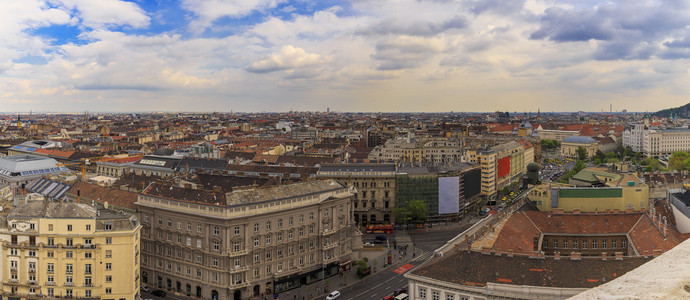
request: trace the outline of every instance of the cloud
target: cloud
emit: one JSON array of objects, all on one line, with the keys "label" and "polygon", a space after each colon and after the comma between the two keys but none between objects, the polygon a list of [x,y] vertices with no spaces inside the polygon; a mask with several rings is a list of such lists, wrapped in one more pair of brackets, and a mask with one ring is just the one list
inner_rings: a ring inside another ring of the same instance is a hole
[{"label": "cloud", "polygon": [[398,36],[380,42],[376,46],[376,51],[371,57],[378,62],[376,69],[381,70],[396,70],[413,68],[421,65],[436,54],[446,50],[448,46],[444,37],[434,38],[428,38],[404,36]]},{"label": "cloud", "polygon": [[646,1],[623,1],[605,3],[599,6],[579,8],[575,7],[553,7],[546,9],[544,14],[541,18],[539,29],[531,33],[530,38],[536,40],[544,39],[559,43],[570,42],[582,42],[596,40],[598,46],[593,55],[594,59],[605,60],[646,60],[656,57],[668,59],[675,58],[664,48],[682,48],[688,45],[684,39],[675,39],[679,34],[684,37],[687,29],[690,25],[690,20],[686,17],[690,12],[690,8],[686,2],[662,1],[658,2]]},{"label": "cloud", "polygon": [[591,10],[582,12],[578,12],[570,10],[567,10],[557,7],[547,9],[544,15],[541,19],[541,28],[530,35],[530,39],[548,39],[557,42],[563,42],[597,40],[610,40],[614,34],[614,30],[609,26],[613,25],[604,17]]},{"label": "cloud", "polygon": [[433,36],[451,29],[461,29],[466,27],[470,23],[463,17],[457,15],[442,22],[420,21],[415,21],[411,22],[398,19],[388,19],[375,23],[364,29],[358,31],[359,34],[366,35],[400,35],[423,36]]},{"label": "cloud", "polygon": [[275,8],[286,0],[234,0],[230,1],[222,0],[182,0],[181,5],[182,8],[195,14],[197,18],[190,23],[190,30],[196,33],[200,33],[212,26],[213,22],[223,17],[239,18],[247,15],[254,11],[260,11]]},{"label": "cloud", "polygon": [[321,55],[313,53],[308,53],[303,49],[289,45],[283,47],[279,53],[275,53],[264,59],[259,61],[253,62],[246,70],[253,73],[267,73],[306,67],[317,65],[327,62],[329,59]]},{"label": "cloud", "polygon": [[133,28],[144,28],[148,26],[150,22],[150,18],[143,9],[133,2],[114,0],[60,0],[67,10],[76,10],[76,14],[81,20],[81,24],[88,27],[100,29],[111,26],[129,26]]}]

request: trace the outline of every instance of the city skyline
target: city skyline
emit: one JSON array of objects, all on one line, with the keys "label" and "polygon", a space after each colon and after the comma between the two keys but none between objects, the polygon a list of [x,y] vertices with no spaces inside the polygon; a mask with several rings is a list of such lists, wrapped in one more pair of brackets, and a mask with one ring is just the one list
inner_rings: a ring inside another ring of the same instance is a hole
[{"label": "city skyline", "polygon": [[459,1],[428,0],[374,1],[241,0],[230,3],[214,0],[153,1],[7,0],[0,12],[0,97],[4,111],[102,112],[187,111],[326,111],[379,112],[489,112],[497,110],[522,113],[527,103],[533,112],[607,111],[654,111],[686,104],[690,44],[689,19],[690,5],[683,3],[576,1],[512,1],[508,4],[493,0]]}]

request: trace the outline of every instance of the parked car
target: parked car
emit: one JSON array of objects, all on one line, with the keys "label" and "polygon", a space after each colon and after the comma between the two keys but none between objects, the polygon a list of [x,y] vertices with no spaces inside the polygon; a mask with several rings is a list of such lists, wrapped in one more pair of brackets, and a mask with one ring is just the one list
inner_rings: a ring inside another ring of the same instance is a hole
[{"label": "parked car", "polygon": [[339,291],[334,291],[330,293],[326,298],[326,300],[333,300],[339,298],[341,294],[340,293]]},{"label": "parked car", "polygon": [[389,295],[384,297],[383,296],[383,300],[394,300],[394,296]]},{"label": "parked car", "polygon": [[149,292],[150,290],[148,286],[141,285],[140,290],[143,292]]},{"label": "parked car", "polygon": [[386,241],[388,238],[385,236],[381,235],[377,235],[375,238],[376,240],[381,241]]},{"label": "parked car", "polygon": [[156,296],[163,298],[167,296],[165,295],[167,295],[165,291],[161,290],[154,290],[151,294],[155,296]]},{"label": "parked car", "polygon": [[396,296],[397,296],[403,293],[407,293],[407,289],[405,288],[400,288],[395,290],[393,295]]}]

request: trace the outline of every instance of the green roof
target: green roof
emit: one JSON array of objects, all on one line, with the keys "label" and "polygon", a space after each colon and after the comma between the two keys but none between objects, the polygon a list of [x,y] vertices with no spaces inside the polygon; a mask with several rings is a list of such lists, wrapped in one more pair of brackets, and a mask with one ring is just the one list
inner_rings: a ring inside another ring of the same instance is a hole
[{"label": "green roof", "polygon": [[564,188],[559,190],[558,194],[559,198],[622,198],[622,188]]},{"label": "green roof", "polygon": [[571,177],[572,179],[587,182],[595,182],[599,181],[595,176],[595,175],[607,177],[611,177],[614,179],[611,181],[618,181],[621,177],[621,176],[617,174],[597,171],[593,170],[584,169],[579,172]]}]

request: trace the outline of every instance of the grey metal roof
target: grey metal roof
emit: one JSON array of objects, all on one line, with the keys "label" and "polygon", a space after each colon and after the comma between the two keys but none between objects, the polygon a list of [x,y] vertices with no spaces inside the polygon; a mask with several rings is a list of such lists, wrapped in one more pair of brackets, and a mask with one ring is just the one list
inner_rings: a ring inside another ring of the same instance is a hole
[{"label": "grey metal roof", "polygon": [[30,182],[24,187],[27,191],[40,194],[47,197],[54,199],[61,199],[67,191],[71,186],[71,185],[44,178],[41,178]]},{"label": "grey metal roof", "polygon": [[325,164],[320,166],[319,172],[396,172],[396,164]]},{"label": "grey metal roof", "polygon": [[585,144],[589,144],[596,143],[597,141],[590,137],[586,136],[570,136],[562,140],[563,143],[572,143]]},{"label": "grey metal roof", "polygon": [[11,156],[7,156],[0,158],[0,177],[7,178],[11,178],[14,180],[20,178],[34,178],[53,173],[69,172],[69,169],[57,165],[57,161],[51,158],[42,157],[31,155],[13,155]]}]

